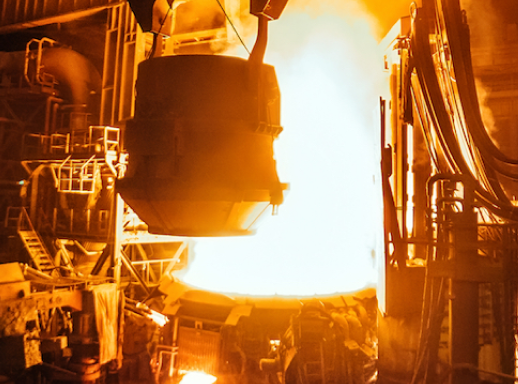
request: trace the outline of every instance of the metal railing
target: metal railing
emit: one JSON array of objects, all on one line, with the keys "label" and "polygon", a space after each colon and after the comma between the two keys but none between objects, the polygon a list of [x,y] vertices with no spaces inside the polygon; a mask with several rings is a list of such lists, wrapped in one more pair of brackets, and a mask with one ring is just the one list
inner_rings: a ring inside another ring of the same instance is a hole
[{"label": "metal railing", "polygon": [[[141,260],[135,261],[131,261],[131,263],[137,270],[138,266],[140,271],[144,272],[144,281],[148,284],[153,281],[150,280],[151,270],[154,265],[158,265],[159,272],[158,281],[163,276],[165,272],[171,268],[167,268],[173,263],[177,263],[180,257],[171,257],[173,258],[161,259]],[[164,267],[166,263],[168,267]]]},{"label": "metal railing", "polygon": [[36,133],[27,133],[23,135],[22,152],[25,158],[29,157],[33,158],[36,156],[47,154],[54,154],[56,155],[69,153],[70,139],[70,135],[66,134],[54,133],[49,135]]},{"label": "metal railing", "polygon": [[119,128],[107,126],[90,126],[86,129],[73,130],[71,136],[71,146],[70,151],[74,153],[86,153],[90,154],[99,153],[117,152],[119,148],[119,144],[120,132]]},{"label": "metal railing", "polygon": [[98,168],[97,160],[94,159],[96,155],[92,155],[88,160],[73,160],[70,156],[58,166],[57,172],[58,186],[58,192],[70,192],[87,194],[89,193],[93,193],[95,189],[95,175]]},{"label": "metal railing", "polygon": [[[27,43],[25,57],[24,76],[28,84],[33,85],[37,84],[48,87],[53,87],[55,83],[55,77],[43,71],[42,72],[43,66],[41,63],[43,49],[47,47],[52,47],[58,43],[51,39],[45,37],[41,39],[32,39]],[[38,47],[35,49],[30,48],[34,45]]]},{"label": "metal railing", "polygon": [[175,360],[178,354],[178,347],[174,346],[158,345],[156,350],[157,358],[156,360],[157,362],[155,377],[157,383],[161,382],[160,380],[163,367],[166,360],[165,358],[168,357],[168,364],[166,376],[169,378],[172,378],[174,373],[174,368]]}]

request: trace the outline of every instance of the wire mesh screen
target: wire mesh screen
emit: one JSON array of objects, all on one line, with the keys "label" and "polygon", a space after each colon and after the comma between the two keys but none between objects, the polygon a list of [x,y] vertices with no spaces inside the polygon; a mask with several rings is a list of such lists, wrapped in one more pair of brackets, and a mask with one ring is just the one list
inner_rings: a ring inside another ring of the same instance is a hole
[{"label": "wire mesh screen", "polygon": [[213,375],[216,375],[219,356],[220,344],[220,333],[199,329],[184,327],[180,327],[178,338],[178,371],[198,371]]}]

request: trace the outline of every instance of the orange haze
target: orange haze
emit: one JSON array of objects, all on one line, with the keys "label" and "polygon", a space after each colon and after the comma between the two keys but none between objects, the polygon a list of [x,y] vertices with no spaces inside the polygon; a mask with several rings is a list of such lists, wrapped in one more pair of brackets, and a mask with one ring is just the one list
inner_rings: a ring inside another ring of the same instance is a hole
[{"label": "orange haze", "polygon": [[[381,251],[382,235],[380,190],[378,177],[379,151],[378,95],[383,73],[382,62],[377,46],[382,31],[386,31],[396,19],[379,23],[366,11],[374,9],[380,14],[399,14],[401,8],[393,9],[380,0],[370,1],[366,4],[340,0],[320,2],[305,0],[291,0],[280,19],[270,23],[270,33],[265,62],[276,66],[282,97],[282,124],[286,128],[274,145],[280,179],[291,184],[277,216],[270,217],[262,223],[256,236],[241,238],[221,238],[199,239],[194,249],[195,257],[184,277],[185,282],[206,289],[232,293],[264,295],[311,295],[353,291],[376,283],[376,256]],[[253,46],[253,37],[247,44]]]}]

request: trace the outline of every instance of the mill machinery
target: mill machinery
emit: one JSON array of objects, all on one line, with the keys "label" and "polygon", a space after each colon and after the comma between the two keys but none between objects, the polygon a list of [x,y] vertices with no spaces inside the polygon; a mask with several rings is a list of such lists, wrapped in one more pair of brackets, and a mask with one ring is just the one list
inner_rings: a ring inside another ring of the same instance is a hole
[{"label": "mill machinery", "polygon": [[[254,234],[261,217],[282,203],[287,185],[278,179],[272,144],[281,134],[280,93],[274,67],[263,63],[270,21],[280,18],[287,1],[131,0],[4,0],[0,6],[0,383],[179,383],[192,378],[225,384],[511,383],[516,381],[518,211],[516,207],[518,92],[518,8],[514,1],[465,2],[458,0],[424,0],[410,4],[410,14],[400,20],[381,43],[384,53],[379,63],[387,78],[386,90],[372,106],[379,104],[381,177],[384,213],[384,252],[379,258],[378,290],[311,298],[262,298],[234,297],[189,287],[176,277],[193,256],[192,246],[197,236],[244,236]],[[237,33],[251,18],[257,26],[256,41],[246,59],[225,55],[229,48],[241,44]]]},{"label": "mill machinery", "polygon": [[381,169],[384,208],[385,256],[380,262],[378,335],[379,339],[379,375],[382,382],[437,383],[516,382],[517,283],[516,272],[516,109],[518,85],[516,76],[517,10],[516,2],[473,2],[424,0],[411,5],[409,16],[400,20],[382,43],[388,91],[380,100],[381,129]]}]

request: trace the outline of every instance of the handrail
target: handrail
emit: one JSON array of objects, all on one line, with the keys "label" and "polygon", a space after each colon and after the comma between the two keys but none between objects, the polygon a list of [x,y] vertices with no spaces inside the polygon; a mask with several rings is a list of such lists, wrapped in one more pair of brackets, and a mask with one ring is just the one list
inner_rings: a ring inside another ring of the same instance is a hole
[{"label": "handrail", "polygon": [[[96,125],[91,125],[86,128],[73,130],[72,135],[76,138],[80,139],[80,141],[73,141],[77,144],[80,144],[82,148],[86,148],[90,152],[96,152],[96,146],[101,143],[103,152],[117,152],[120,142],[120,129],[116,127]],[[109,138],[113,136],[113,139]]]},{"label": "handrail", "polygon": [[[71,154],[58,166],[58,181],[56,187],[61,192],[61,180],[67,180],[69,184],[68,188],[64,189],[67,191],[72,191],[73,182],[74,178],[73,175],[75,170],[79,169],[79,173],[78,177],[80,185],[79,191],[83,192],[84,181],[92,181],[92,187],[87,192],[93,192],[94,173],[89,177],[87,172],[84,171],[89,169],[88,168],[92,163],[93,167],[93,172],[95,171],[97,163],[94,161],[96,156],[92,155],[88,160],[75,160],[71,159]],[[70,163],[70,168],[68,173],[68,177],[61,177],[62,172],[64,166],[68,163]],[[84,163],[79,168],[78,166],[80,163]],[[85,177],[85,173],[87,174]]]},{"label": "handrail", "polygon": [[[70,133],[63,134],[57,133],[52,133],[50,136],[50,152],[53,153],[58,153],[57,150],[64,150],[64,154],[70,153]],[[63,144],[55,144],[57,143],[59,139],[65,139]]]},{"label": "handrail", "polygon": [[43,84],[43,82],[40,78],[40,71],[42,67],[41,62],[43,46],[44,42],[48,42],[52,48],[57,42],[47,37],[43,37],[42,39],[36,39],[34,38],[29,41],[26,46],[25,61],[24,72],[24,76],[27,83],[32,85],[32,82],[28,75],[29,67],[30,55],[31,51],[30,47],[32,43],[37,42],[38,44],[37,52],[36,65],[35,79],[39,84]]},{"label": "handrail", "polygon": [[[26,208],[22,206],[21,210],[18,230],[29,230],[35,232],[37,232],[36,231],[31,221]],[[27,223],[27,228],[23,227],[22,223]]]},{"label": "handrail", "polygon": [[132,261],[130,262],[134,265],[154,264],[161,263],[170,262],[174,261],[178,259],[177,257],[172,257],[174,258],[160,259],[140,260]]},{"label": "handrail", "polygon": [[148,284],[150,281],[150,273],[151,265],[158,264],[160,265],[160,275],[159,280],[163,276],[168,269],[164,269],[164,263],[175,263],[180,258],[176,257],[172,257],[174,258],[160,259],[143,260],[131,261],[132,266],[144,266],[145,272],[146,270],[145,276],[145,280]]},{"label": "handrail", "polygon": [[58,176],[56,180],[56,184],[55,186],[58,190],[60,189],[59,180],[61,179],[60,174],[61,176],[61,171],[65,164],[70,160],[71,156],[70,154],[58,167]]},{"label": "handrail", "polygon": [[[51,224],[50,226],[51,230],[51,235],[54,239],[55,249],[52,250],[53,252],[57,250],[62,252],[60,254],[60,258],[65,264],[58,266],[64,269],[71,273],[72,277],[76,275],[75,268],[73,264],[68,251],[65,245],[61,239],[56,235],[54,226]],[[38,213],[47,223],[51,222],[44,210],[39,206]],[[40,228],[39,224],[37,228]]]},{"label": "handrail", "polygon": [[95,157],[95,155],[92,155],[85,163],[81,168],[82,171],[86,165],[87,166]]},{"label": "handrail", "polygon": [[[154,259],[131,261],[132,266],[144,265],[146,269],[146,281],[149,282],[150,268],[151,264],[160,264],[160,273],[159,280],[165,275],[169,273],[174,267],[178,261],[179,261],[180,257],[187,247],[187,245],[184,241],[176,251],[174,256],[172,258],[162,259]],[[169,263],[164,270],[164,265],[166,262]]]},{"label": "handrail", "polygon": [[[4,227],[7,228],[9,227],[9,221],[12,220],[14,220],[10,217],[10,213],[16,210],[21,210],[21,207],[17,207],[9,206],[8,205],[6,215],[4,219]],[[16,216],[16,227],[18,230],[21,214],[21,212],[18,212]]]},{"label": "handrail", "polygon": [[[88,167],[89,163],[92,162],[93,158],[94,160],[96,156],[94,155],[92,155],[81,167],[80,177],[81,181],[83,179],[83,175],[84,173],[85,167]],[[94,165],[95,167],[95,162]]]},{"label": "handrail", "polygon": [[172,378],[174,371],[175,359],[178,354],[179,347],[177,346],[162,345],[158,344],[156,351],[157,355],[157,367],[155,379],[157,383],[160,382],[160,373],[161,373],[164,361],[164,356],[169,355],[169,365],[167,373],[167,377]]},{"label": "handrail", "polygon": [[89,177],[84,177],[84,172],[86,167],[86,170],[89,164],[95,157],[95,155],[93,155],[81,166],[80,179],[80,190],[83,191],[83,184],[84,180],[88,181],[90,179],[92,183],[91,189],[88,190],[93,192],[94,188],[94,174],[96,167],[97,162],[93,162],[93,166],[92,175],[91,179],[88,178]]},{"label": "handrail", "polygon": [[[103,141],[104,141],[103,145],[106,152],[111,151],[117,151],[114,149],[112,149],[110,144],[114,144],[118,147],[119,146],[120,138],[120,129],[115,127],[105,126],[104,129]],[[112,132],[115,132],[117,137],[115,140],[108,139],[108,134]]]}]

